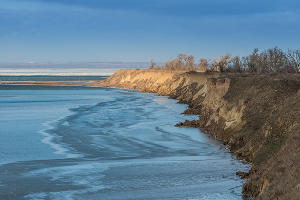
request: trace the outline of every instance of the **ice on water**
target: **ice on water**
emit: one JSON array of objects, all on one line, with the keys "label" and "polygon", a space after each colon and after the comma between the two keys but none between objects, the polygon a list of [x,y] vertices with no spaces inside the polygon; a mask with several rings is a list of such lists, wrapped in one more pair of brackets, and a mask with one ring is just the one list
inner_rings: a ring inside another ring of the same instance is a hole
[{"label": "ice on water", "polygon": [[22,89],[6,90],[0,90],[0,138],[0,199],[103,199],[108,200],[143,199],[242,199],[241,194],[242,181],[234,173],[239,170],[247,170],[248,166],[237,160],[218,142],[196,129],[188,128],[180,128],[173,126],[178,122],[198,117],[181,115],[187,106],[178,104],[176,100],[152,94],[141,94],[135,91],[98,88],[91,89],[83,88],[71,89],[67,87],[56,89],[44,87],[37,90],[26,90]]}]

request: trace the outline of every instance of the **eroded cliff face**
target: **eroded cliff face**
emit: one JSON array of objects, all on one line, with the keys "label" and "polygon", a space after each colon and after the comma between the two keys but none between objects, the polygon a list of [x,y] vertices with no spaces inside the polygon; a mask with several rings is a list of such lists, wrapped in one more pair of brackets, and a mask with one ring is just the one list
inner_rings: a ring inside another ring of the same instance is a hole
[{"label": "eroded cliff face", "polygon": [[200,116],[199,120],[182,122],[177,125],[199,128],[206,133],[214,134],[217,139],[224,141],[238,157],[252,163],[252,170],[248,173],[239,173],[247,179],[242,192],[249,197],[256,199],[300,199],[300,77],[284,78],[260,75],[230,75],[190,72],[186,73],[157,70],[121,70],[99,84],[108,87],[112,87],[141,90],[143,92],[151,92],[169,96],[189,105],[189,109],[184,114],[196,114]]}]

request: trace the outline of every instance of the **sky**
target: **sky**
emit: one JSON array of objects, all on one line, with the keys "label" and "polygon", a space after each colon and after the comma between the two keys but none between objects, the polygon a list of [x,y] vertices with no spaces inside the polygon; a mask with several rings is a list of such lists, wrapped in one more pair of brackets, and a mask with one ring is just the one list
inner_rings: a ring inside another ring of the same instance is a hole
[{"label": "sky", "polygon": [[294,0],[0,0],[0,63],[13,62],[110,62],[114,61],[135,62],[146,62],[152,59],[158,62],[163,62],[182,53],[192,54],[197,57],[213,58],[228,53],[242,56],[251,52],[253,48],[264,49],[277,46],[285,49],[289,48],[294,49],[300,48],[300,0]]}]

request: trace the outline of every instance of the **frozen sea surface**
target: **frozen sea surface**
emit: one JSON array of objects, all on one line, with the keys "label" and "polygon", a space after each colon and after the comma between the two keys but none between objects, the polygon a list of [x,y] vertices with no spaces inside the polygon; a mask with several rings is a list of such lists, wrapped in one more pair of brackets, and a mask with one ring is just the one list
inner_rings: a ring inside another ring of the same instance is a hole
[{"label": "frozen sea surface", "polygon": [[59,200],[63,199],[86,200],[92,199],[99,200],[131,200],[162,199],[194,200],[201,199],[205,200],[242,199],[241,193],[243,181],[235,175],[236,171],[242,170],[248,170],[248,166],[239,161],[225,149],[223,145],[196,129],[188,128],[180,128],[173,126],[178,122],[197,117],[180,115],[187,106],[178,104],[176,100],[152,94],[141,94],[135,91],[99,88],[32,86],[0,87],[0,199],[31,199],[35,200],[46,199]]}]

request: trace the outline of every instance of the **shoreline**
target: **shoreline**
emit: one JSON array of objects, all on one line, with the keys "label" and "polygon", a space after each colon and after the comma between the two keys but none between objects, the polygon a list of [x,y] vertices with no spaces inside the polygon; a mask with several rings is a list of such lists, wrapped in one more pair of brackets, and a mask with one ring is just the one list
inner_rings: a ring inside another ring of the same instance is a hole
[{"label": "shoreline", "polygon": [[[180,122],[175,126],[180,126],[198,128],[204,133],[212,135],[218,140],[223,142],[238,159],[247,161],[252,166],[250,172],[236,172],[241,178],[246,179],[243,189],[243,195],[248,198],[255,199],[297,199],[300,194],[299,184],[300,180],[300,161],[296,159],[300,152],[300,135],[299,131],[300,121],[297,117],[299,113],[300,104],[297,100],[300,96],[300,78],[294,76],[290,79],[282,76],[262,75],[237,75],[210,73],[184,72],[177,72],[158,70],[134,70],[120,70],[110,77],[104,80],[91,81],[86,83],[31,82],[25,82],[34,85],[73,86],[104,87],[139,90],[140,92],[151,93],[167,96],[189,106],[183,114],[191,114],[199,116],[199,120]],[[6,82],[6,84],[20,84],[20,82]]]},{"label": "shoreline", "polygon": [[197,128],[206,133],[213,135],[229,147],[230,151],[240,159],[247,161],[252,166],[250,172],[236,172],[242,178],[246,178],[246,182],[243,187],[243,195],[248,198],[255,199],[293,199],[297,200],[300,195],[300,190],[298,186],[300,182],[300,161],[297,157],[297,150],[300,154],[300,122],[299,115],[300,101],[300,76],[293,76],[280,75],[230,74],[186,72],[176,72],[161,70],[120,70],[107,79],[99,82],[100,85],[107,87],[138,90],[142,92],[155,93],[179,100],[179,102],[190,106],[183,114],[192,114],[200,116],[199,120],[181,122],[176,125]]}]

